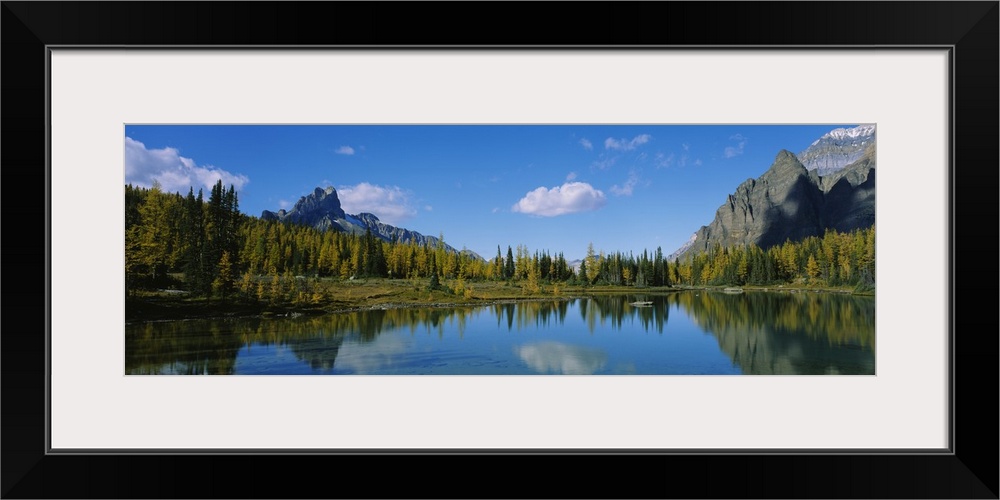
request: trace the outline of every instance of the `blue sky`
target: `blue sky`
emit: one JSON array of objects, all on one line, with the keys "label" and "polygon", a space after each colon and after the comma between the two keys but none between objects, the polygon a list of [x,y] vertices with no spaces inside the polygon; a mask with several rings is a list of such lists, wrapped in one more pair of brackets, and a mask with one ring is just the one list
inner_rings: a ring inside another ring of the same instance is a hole
[{"label": "blue sky", "polygon": [[598,250],[641,253],[661,247],[666,256],[682,245],[698,228],[711,222],[717,210],[742,181],[763,175],[782,148],[797,154],[830,130],[855,124],[812,125],[306,125],[130,125],[125,127],[125,182],[148,187],[157,179],[166,191],[187,193],[189,186],[207,191],[218,179],[237,188],[240,210],[250,215],[292,207],[299,198],[319,187],[335,186],[347,213],[372,212],[385,222],[434,236],[443,235],[446,242],[457,248],[467,248],[491,259],[499,244],[505,254],[507,246],[527,245],[529,249],[564,253],[568,260],[584,257],[589,242]]}]

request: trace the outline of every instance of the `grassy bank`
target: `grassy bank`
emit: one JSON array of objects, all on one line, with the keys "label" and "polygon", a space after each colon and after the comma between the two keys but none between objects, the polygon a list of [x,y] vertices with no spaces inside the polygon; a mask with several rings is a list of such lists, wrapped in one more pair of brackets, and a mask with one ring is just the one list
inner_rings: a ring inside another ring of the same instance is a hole
[{"label": "grassy bank", "polygon": [[[125,311],[126,321],[142,321],[237,316],[304,314],[320,314],[361,310],[406,307],[437,307],[492,304],[500,302],[534,300],[555,300],[606,294],[631,293],[666,293],[687,290],[703,290],[726,291],[724,286],[675,287],[589,286],[558,284],[542,284],[532,289],[521,283],[493,282],[464,282],[457,280],[446,280],[433,290],[424,279],[420,283],[408,280],[374,279],[342,280],[328,279],[308,279],[292,285],[291,289],[275,297],[249,297],[235,292],[225,301],[216,298],[192,297],[182,291],[168,290],[140,292],[126,300]],[[817,292],[854,293],[854,288],[796,284],[788,285],[740,287],[744,291]]]},{"label": "grassy bank", "polygon": [[734,288],[745,292],[754,291],[789,292],[812,292],[835,293],[869,296],[874,296],[875,292],[874,288],[866,289],[860,289],[857,287],[848,285],[840,286],[832,286],[821,284],[780,284],[776,285],[766,285],[722,286],[679,286],[675,289],[692,290],[703,290],[726,291],[727,288]]},{"label": "grassy bank", "polygon": [[343,280],[310,280],[299,283],[299,289],[284,294],[279,298],[248,298],[236,293],[227,301],[195,297],[176,291],[141,292],[126,300],[126,321],[177,319],[205,317],[263,315],[282,315],[291,313],[316,314],[368,309],[423,306],[477,305],[508,301],[570,298],[583,296],[589,293],[608,293],[637,290],[629,287],[573,287],[562,285],[541,285],[534,291],[517,284],[498,282],[460,282],[456,280],[446,280],[432,290],[424,279],[420,284],[407,280],[373,279]]}]

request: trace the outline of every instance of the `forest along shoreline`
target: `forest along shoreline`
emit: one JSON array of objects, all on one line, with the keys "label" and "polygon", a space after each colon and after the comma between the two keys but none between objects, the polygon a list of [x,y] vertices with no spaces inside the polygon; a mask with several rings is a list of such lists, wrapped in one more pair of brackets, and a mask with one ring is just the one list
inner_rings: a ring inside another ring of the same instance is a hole
[{"label": "forest along shoreline", "polygon": [[326,278],[299,278],[300,285],[311,290],[308,301],[259,301],[198,297],[180,288],[173,288],[145,291],[125,299],[125,324],[156,321],[237,317],[288,317],[344,313],[373,310],[426,307],[473,307],[507,303],[566,300],[613,294],[659,294],[698,290],[734,293],[753,292],[807,293],[814,292],[875,296],[874,290],[861,290],[848,286],[835,287],[805,283],[743,286],[697,286],[685,285],[650,287],[603,285],[586,286],[557,284],[541,285],[537,291],[526,290],[521,284],[506,282],[479,282],[467,283],[462,280],[451,280],[432,289],[429,284],[420,285],[412,280],[372,279],[342,280]]},{"label": "forest along shoreline", "polygon": [[125,185],[125,321],[261,315],[313,314],[394,307],[483,305],[499,301],[565,298],[603,293],[645,293],[688,289],[749,290],[753,289],[839,291],[873,294],[875,289],[875,226],[843,233],[827,228],[823,234],[761,248],[754,243],[728,247],[716,243],[706,250],[672,257],[663,255],[662,247],[640,253],[606,252],[588,245],[584,259],[569,262],[563,254],[508,245],[505,257],[500,244],[493,259],[447,245],[442,234],[432,241],[385,239],[367,227],[363,233],[323,230],[298,224],[246,216],[239,211],[234,185],[225,190],[220,180],[212,189],[207,201],[190,187],[187,196],[162,191],[156,182],[150,189]]}]

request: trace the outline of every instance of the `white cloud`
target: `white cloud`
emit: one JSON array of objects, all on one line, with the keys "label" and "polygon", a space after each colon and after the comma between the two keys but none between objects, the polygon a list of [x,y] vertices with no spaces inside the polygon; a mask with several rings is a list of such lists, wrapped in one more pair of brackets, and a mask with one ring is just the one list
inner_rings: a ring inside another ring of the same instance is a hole
[{"label": "white cloud", "polygon": [[338,148],[335,152],[336,154],[347,155],[353,155],[356,151],[351,147],[347,145],[345,145]]},{"label": "white cloud", "polygon": [[278,205],[280,209],[288,209],[292,207],[292,202],[285,200],[281,200],[280,199]]},{"label": "white cloud", "polygon": [[585,150],[592,150],[593,148],[592,142],[585,138],[581,138],[579,142]]},{"label": "white cloud", "polygon": [[602,170],[609,168],[615,164],[617,157],[604,158],[602,154],[602,157],[592,163],[592,167],[595,167]]},{"label": "white cloud", "polygon": [[570,172],[566,177],[566,181],[572,181],[572,180],[576,179],[577,175],[576,172]]},{"label": "white cloud", "polygon": [[147,149],[144,144],[129,137],[125,137],[125,183],[150,188],[154,181],[158,181],[165,192],[179,192],[185,195],[190,188],[210,190],[220,179],[226,187],[233,185],[238,191],[250,181],[245,175],[236,174],[208,165],[198,166],[193,159],[180,156],[178,149],[170,147],[159,149]]},{"label": "white cloud", "polygon": [[411,193],[397,186],[379,186],[364,182],[353,186],[337,186],[337,193],[344,211],[350,214],[369,213],[375,214],[382,222],[392,225],[399,225],[416,215],[417,211],[414,207]]},{"label": "white cloud", "polygon": [[567,182],[562,185],[549,189],[541,187],[529,192],[510,209],[513,211],[533,215],[549,217],[600,209],[606,204],[606,197],[603,192],[594,188],[589,183],[577,182]]},{"label": "white cloud", "polygon": [[674,165],[675,156],[673,152],[668,155],[665,155],[662,153],[657,153],[654,159],[654,162],[657,168],[668,168]]},{"label": "white cloud", "polygon": [[633,150],[637,147],[648,142],[652,137],[646,133],[641,135],[637,136],[630,140],[624,139],[616,139],[608,137],[605,141],[605,149],[628,151]]},{"label": "white cloud", "polygon": [[429,211],[433,211],[433,207],[430,205],[425,205],[424,209],[429,212]]},{"label": "white cloud", "polygon": [[617,196],[631,196],[634,188],[639,180],[639,176],[635,171],[631,171],[627,180],[622,186],[614,185],[610,188],[610,191]]},{"label": "white cloud", "polygon": [[746,138],[740,134],[736,134],[732,136],[731,135],[730,140],[737,141],[737,146],[730,146],[726,147],[723,154],[725,158],[732,158],[739,155],[743,154],[745,146],[747,142]]}]

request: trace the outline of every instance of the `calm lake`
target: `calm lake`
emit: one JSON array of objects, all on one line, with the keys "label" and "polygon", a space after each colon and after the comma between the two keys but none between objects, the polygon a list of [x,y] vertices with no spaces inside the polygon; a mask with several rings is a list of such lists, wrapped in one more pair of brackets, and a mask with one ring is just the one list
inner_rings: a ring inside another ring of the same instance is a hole
[{"label": "calm lake", "polygon": [[875,298],[839,294],[770,292],[729,293],[685,290],[675,293],[611,295],[572,299],[510,303],[473,307],[389,309],[293,318],[236,318],[135,323],[125,326],[125,374],[344,375],[514,375],[565,374],[574,375],[817,374],[875,374]]}]

